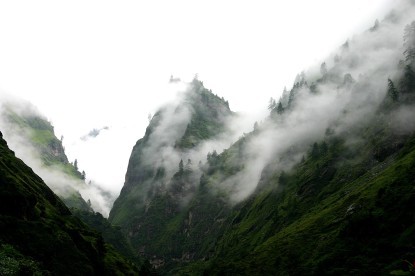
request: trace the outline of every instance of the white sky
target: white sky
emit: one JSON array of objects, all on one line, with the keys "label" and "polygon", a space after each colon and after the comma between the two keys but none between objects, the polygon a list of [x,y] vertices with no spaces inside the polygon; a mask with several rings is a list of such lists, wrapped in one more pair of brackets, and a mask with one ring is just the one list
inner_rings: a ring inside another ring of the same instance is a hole
[{"label": "white sky", "polygon": [[[393,0],[314,0],[264,1],[59,1],[0,1],[0,92],[18,96],[31,101],[54,123],[57,136],[64,135],[64,144],[70,160],[77,158],[81,169],[85,170],[88,177],[117,193],[122,186],[131,149],[137,140],[142,137],[148,123],[147,115],[154,112],[161,103],[173,98],[174,93],[165,87],[171,74],[189,81],[197,72],[207,88],[228,100],[232,110],[257,115],[264,112],[270,97],[278,98],[284,87],[290,88],[296,74],[313,64],[319,63],[331,52],[352,35],[372,26],[376,18],[382,18]],[[82,142],[79,138],[94,128],[100,128],[104,126],[111,127],[95,139]]]}]

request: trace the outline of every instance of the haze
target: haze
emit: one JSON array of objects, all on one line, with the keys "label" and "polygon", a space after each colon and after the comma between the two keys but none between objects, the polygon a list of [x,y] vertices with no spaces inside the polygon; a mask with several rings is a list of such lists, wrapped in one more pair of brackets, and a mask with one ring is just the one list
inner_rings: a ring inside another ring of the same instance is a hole
[{"label": "haze", "polygon": [[[78,159],[80,169],[86,171],[88,177],[116,194],[121,189],[130,153],[134,144],[144,133],[149,113],[154,113],[157,108],[175,97],[175,92],[166,85],[171,75],[189,81],[196,73],[207,88],[229,101],[232,110],[250,114],[250,120],[245,124],[251,128],[254,121],[263,117],[270,97],[278,98],[285,86],[291,87],[296,74],[321,61],[353,34],[369,28],[377,18],[382,19],[393,0],[339,1],[320,0],[316,1],[297,0],[281,3],[244,1],[210,2],[180,1],[124,2],[80,1],[62,2],[50,1],[0,2],[0,93],[22,97],[32,102],[52,121],[58,137],[63,136],[67,154],[70,160]],[[83,140],[93,129],[100,130],[98,136]]]}]

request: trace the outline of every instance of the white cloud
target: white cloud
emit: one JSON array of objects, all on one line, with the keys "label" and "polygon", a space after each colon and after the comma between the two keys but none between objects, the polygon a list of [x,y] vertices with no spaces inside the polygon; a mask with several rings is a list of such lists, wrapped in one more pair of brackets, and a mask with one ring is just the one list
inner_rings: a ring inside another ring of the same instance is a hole
[{"label": "white cloud", "polygon": [[[290,86],[295,74],[323,57],[352,33],[369,27],[375,19],[385,12],[385,6],[394,0],[337,1],[321,0],[313,1],[265,1],[261,2],[245,1],[212,1],[205,3],[190,1],[123,2],[81,1],[62,2],[50,1],[0,2],[0,87],[3,91],[28,99],[52,120],[58,136],[64,135],[67,152],[71,160],[77,157],[81,168],[91,177],[114,191],[121,189],[130,152],[136,140],[143,135],[147,123],[147,114],[155,111],[160,104],[173,97],[164,87],[171,74],[188,80],[197,72],[208,88],[229,100],[232,110],[254,113],[264,109],[270,96],[277,97],[284,86]],[[82,143],[78,139],[93,128],[108,125],[111,129],[93,140]]]}]

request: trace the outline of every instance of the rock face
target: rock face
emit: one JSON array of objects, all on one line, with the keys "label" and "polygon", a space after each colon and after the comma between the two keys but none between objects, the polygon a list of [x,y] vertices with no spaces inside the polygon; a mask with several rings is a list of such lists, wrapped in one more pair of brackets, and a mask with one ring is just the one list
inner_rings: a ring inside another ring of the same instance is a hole
[{"label": "rock face", "polygon": [[74,217],[63,203],[29,167],[15,157],[14,153],[10,150],[0,134],[0,254],[0,274],[7,275],[33,274],[52,275],[113,275],[117,273],[133,274],[138,273],[137,269],[105,243],[101,235],[87,227],[81,221]]},{"label": "rock face", "polygon": [[207,152],[202,149],[204,142],[224,133],[227,121],[234,115],[229,108],[228,103],[213,94],[203,86],[203,83],[195,79],[181,96],[179,101],[172,105],[168,105],[162,108],[155,114],[150,123],[143,138],[138,141],[134,147],[131,155],[124,186],[111,211],[109,219],[112,223],[123,227],[130,238],[134,247],[144,255],[152,259],[157,266],[164,264],[163,258],[168,254],[172,258],[183,259],[190,259],[195,255],[195,251],[185,252],[179,247],[183,239],[189,236],[189,227],[192,222],[192,216],[187,213],[198,193],[202,162],[205,162]]}]

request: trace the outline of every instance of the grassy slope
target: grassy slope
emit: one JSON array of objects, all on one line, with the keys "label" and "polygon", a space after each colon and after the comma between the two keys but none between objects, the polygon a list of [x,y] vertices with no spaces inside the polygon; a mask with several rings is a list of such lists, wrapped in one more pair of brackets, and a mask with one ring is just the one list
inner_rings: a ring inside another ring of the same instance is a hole
[{"label": "grassy slope", "polygon": [[42,272],[63,275],[96,275],[109,274],[113,275],[118,273],[131,274],[138,273],[137,269],[112,249],[108,244],[104,243],[101,235],[86,226],[71,214],[67,208],[60,200],[44,183],[36,174],[20,160],[15,157],[13,152],[9,150],[5,141],[0,136],[0,237],[1,245],[0,256],[7,259],[8,267],[4,268],[9,274]]},{"label": "grassy slope", "polygon": [[[6,104],[4,112],[5,117],[7,120],[14,128],[19,130],[19,134],[31,142],[38,153],[42,161],[45,166],[52,167],[64,173],[75,180],[83,181],[81,173],[75,168],[73,164],[69,163],[61,141],[57,139],[54,133],[54,129],[50,122],[45,118],[35,113],[31,114],[20,115],[14,111],[12,106],[7,106]],[[80,194],[76,190],[75,186],[72,194],[66,197],[61,197],[61,198],[69,208],[75,208],[83,210],[90,210],[90,208]]]},{"label": "grassy slope", "polygon": [[[176,267],[173,271],[178,274],[199,275],[204,273],[210,275],[302,275],[307,274],[363,275],[396,273],[407,276],[415,259],[415,217],[412,211],[415,200],[414,186],[415,164],[415,134],[404,128],[395,128],[393,118],[400,107],[413,108],[414,94],[407,92],[399,102],[391,102],[387,96],[376,115],[347,130],[347,132],[335,135],[327,133],[324,141],[316,144],[317,152],[310,151],[308,157],[288,173],[273,172],[264,179],[254,195],[233,208],[223,225],[223,229],[216,238],[208,237],[215,243],[214,254],[207,254],[202,258],[182,267]],[[241,140],[214,160],[207,171],[205,183],[221,183],[220,178],[234,174],[242,166],[238,159],[238,148],[243,147],[245,141]],[[349,140],[356,141],[350,146]],[[248,139],[253,133],[243,139]]]},{"label": "grassy slope", "polygon": [[[407,259],[411,261],[415,259],[414,241],[415,217],[412,212],[415,200],[413,175],[415,175],[415,138],[410,136],[400,137],[392,134],[391,129],[383,128],[384,135],[380,138],[374,135],[378,131],[379,124],[366,130],[366,141],[352,150],[344,145],[343,141],[335,138],[327,139],[328,151],[314,157],[310,156],[282,179],[279,175],[272,175],[263,189],[235,208],[228,219],[224,233],[218,238],[214,256],[208,261],[200,261],[192,264],[179,273],[200,274],[204,271],[209,274],[232,273],[247,275],[252,274],[295,274],[338,274],[365,275],[379,272],[386,274],[397,269],[406,269],[406,265],[402,260]],[[378,152],[390,152],[381,156]]]},{"label": "grassy slope", "polygon": [[[261,274],[265,273],[296,274],[366,274],[382,272],[386,274],[402,264],[401,259],[411,260],[415,257],[414,246],[415,217],[412,212],[415,200],[413,177],[415,170],[415,143],[413,139],[399,156],[390,157],[391,166],[379,165],[356,179],[340,187],[316,204],[307,204],[306,198],[298,197],[298,184],[296,180],[304,176],[305,171],[300,169],[290,177],[289,185],[295,186],[281,194],[273,192],[263,192],[244,206],[247,214],[243,214],[244,209],[235,215],[233,224],[222,238],[219,247],[219,253],[209,268],[210,273],[225,271],[244,274]],[[328,182],[327,186],[337,184]]]}]

